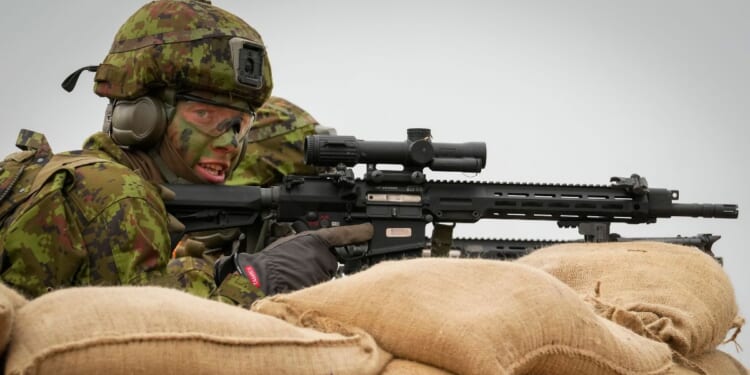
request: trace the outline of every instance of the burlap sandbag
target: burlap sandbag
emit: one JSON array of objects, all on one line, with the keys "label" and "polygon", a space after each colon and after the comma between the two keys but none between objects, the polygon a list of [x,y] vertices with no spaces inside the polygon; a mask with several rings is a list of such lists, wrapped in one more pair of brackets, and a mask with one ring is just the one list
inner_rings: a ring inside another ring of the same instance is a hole
[{"label": "burlap sandbag", "polygon": [[452,375],[452,373],[430,366],[416,362],[407,360],[394,358],[386,366],[381,373],[381,375]]},{"label": "burlap sandbag", "polygon": [[676,363],[672,371],[668,375],[693,375],[697,374],[704,375],[747,375],[748,371],[742,364],[730,355],[724,352],[718,350],[714,350],[694,358],[690,358],[685,362]]},{"label": "burlap sandbag", "polygon": [[213,301],[202,299],[179,291],[154,287],[85,287],[59,290],[35,299],[18,311],[13,337],[8,352],[5,374],[107,374],[230,374],[377,374],[391,358],[378,347],[370,336],[358,329],[346,327],[329,319],[309,315],[303,318],[303,324],[331,333],[295,326],[272,317]]},{"label": "burlap sandbag", "polygon": [[618,243],[562,244],[541,249],[515,261],[545,270],[565,283],[581,294],[591,296],[587,299],[601,315],[642,335],[667,343],[676,351],[684,356],[693,357],[715,348],[723,341],[730,330],[738,325],[737,315],[738,311],[733,288],[727,275],[715,260],[696,248],[658,242],[626,242]]},{"label": "burlap sandbag", "polygon": [[371,334],[384,349],[396,357],[415,361],[459,374],[598,374],[663,374],[671,366],[670,349],[664,344],[643,338],[597,315],[570,288],[551,276],[537,269],[519,264],[477,259],[440,259],[434,258],[385,262],[365,271],[289,294],[273,296],[256,302],[252,309],[296,323],[300,317],[312,311],[359,327]]},{"label": "burlap sandbag", "polygon": [[0,356],[4,353],[9,342],[15,317],[16,311],[28,301],[16,291],[0,282]]},{"label": "burlap sandbag", "polygon": [[14,289],[0,282],[0,294],[4,295],[12,304],[15,310],[19,309],[28,303],[28,299]]}]

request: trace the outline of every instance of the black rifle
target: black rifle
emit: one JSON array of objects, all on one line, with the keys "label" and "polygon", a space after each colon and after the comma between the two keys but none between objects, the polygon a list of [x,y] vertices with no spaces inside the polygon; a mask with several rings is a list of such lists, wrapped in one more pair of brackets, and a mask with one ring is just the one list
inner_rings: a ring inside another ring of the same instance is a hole
[{"label": "black rifle", "polygon": [[[482,142],[459,143],[432,143],[430,129],[409,129],[406,142],[382,142],[364,141],[346,136],[308,136],[305,140],[306,163],[326,167],[336,167],[336,171],[318,176],[287,176],[282,184],[268,188],[241,186],[168,185],[176,194],[176,199],[165,202],[168,211],[184,224],[187,232],[233,228],[245,228],[248,233],[256,231],[265,220],[271,218],[279,222],[303,221],[309,229],[369,222],[374,226],[374,236],[368,244],[337,249],[348,273],[384,259],[420,256],[425,244],[425,226],[429,223],[472,223],[481,219],[554,220],[562,227],[579,227],[586,241],[607,241],[610,223],[654,223],[657,219],[678,216],[714,218],[738,218],[738,206],[733,204],[693,204],[673,203],[679,199],[679,191],[649,187],[645,178],[634,174],[627,178],[613,177],[610,185],[590,185],[448,181],[429,181],[422,171],[426,166],[434,171],[480,172],[485,165],[486,147]],[[363,178],[355,178],[351,167],[363,162],[368,166]],[[404,170],[397,171],[376,169],[378,164],[401,164]],[[256,248],[248,242],[246,249]]]}]

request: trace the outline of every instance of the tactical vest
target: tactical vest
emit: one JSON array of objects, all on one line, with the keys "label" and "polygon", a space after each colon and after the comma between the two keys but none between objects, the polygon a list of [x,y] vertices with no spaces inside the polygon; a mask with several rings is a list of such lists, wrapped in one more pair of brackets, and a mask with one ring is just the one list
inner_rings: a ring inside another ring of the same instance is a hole
[{"label": "tactical vest", "polygon": [[76,167],[103,161],[102,159],[86,155],[54,155],[44,135],[27,129],[22,129],[19,133],[16,144],[20,151],[8,155],[0,164],[0,226],[5,225],[5,221],[12,215],[16,208],[40,190],[46,181],[57,172],[63,170],[73,171]]}]

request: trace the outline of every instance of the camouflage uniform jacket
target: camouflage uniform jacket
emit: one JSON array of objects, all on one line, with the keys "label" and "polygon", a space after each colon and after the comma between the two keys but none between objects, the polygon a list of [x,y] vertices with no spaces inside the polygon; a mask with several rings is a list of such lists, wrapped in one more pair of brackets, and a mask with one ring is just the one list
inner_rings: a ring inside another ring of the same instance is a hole
[{"label": "camouflage uniform jacket", "polygon": [[[0,250],[2,254],[2,280],[32,298],[57,288],[86,285],[160,285],[179,288],[200,296],[213,298],[236,304],[248,305],[262,294],[240,277],[229,277],[219,289],[214,285],[212,264],[198,258],[183,258],[170,260],[170,243],[167,225],[168,219],[158,186],[144,179],[128,165],[121,149],[102,133],[97,133],[87,140],[82,151],[73,151],[52,156],[44,137],[37,133],[21,131],[18,144],[25,151],[11,155],[6,161],[30,163],[25,172],[17,174],[14,186],[8,186],[11,179],[0,167],[0,188],[5,187],[3,194],[13,190],[0,204],[15,203],[17,207],[0,216]],[[49,176],[39,181],[44,172],[44,161],[55,166]],[[31,191],[28,197],[18,198],[18,192]]]}]

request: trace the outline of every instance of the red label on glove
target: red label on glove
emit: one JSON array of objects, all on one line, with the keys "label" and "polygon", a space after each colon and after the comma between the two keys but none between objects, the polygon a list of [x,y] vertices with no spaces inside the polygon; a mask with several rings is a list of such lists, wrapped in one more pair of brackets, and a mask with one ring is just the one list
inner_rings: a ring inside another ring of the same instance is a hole
[{"label": "red label on glove", "polygon": [[251,265],[246,265],[244,268],[245,274],[248,279],[251,283],[253,285],[258,288],[260,288],[260,282],[257,273]]}]

